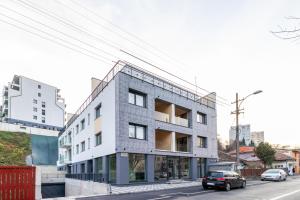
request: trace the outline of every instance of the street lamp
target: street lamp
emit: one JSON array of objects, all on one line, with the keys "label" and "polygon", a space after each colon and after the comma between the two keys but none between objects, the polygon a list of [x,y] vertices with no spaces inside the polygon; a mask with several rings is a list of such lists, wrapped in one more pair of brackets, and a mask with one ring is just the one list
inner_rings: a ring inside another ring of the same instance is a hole
[{"label": "street lamp", "polygon": [[231,103],[236,105],[236,109],[230,114],[235,114],[236,116],[236,148],[236,161],[238,168],[240,164],[239,153],[239,114],[243,112],[240,112],[245,109],[240,109],[241,104],[249,97],[253,95],[254,95],[258,94],[262,92],[262,90],[258,90],[254,92],[239,100],[238,93],[236,93],[236,101]]}]

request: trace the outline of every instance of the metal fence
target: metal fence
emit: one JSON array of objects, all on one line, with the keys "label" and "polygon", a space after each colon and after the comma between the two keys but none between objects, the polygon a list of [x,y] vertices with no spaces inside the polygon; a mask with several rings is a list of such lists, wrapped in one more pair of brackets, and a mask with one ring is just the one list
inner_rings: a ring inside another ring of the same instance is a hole
[{"label": "metal fence", "polygon": [[90,181],[99,182],[101,183],[105,181],[103,174],[86,173],[84,174],[66,174],[66,176],[64,177],[68,178],[82,180]]}]

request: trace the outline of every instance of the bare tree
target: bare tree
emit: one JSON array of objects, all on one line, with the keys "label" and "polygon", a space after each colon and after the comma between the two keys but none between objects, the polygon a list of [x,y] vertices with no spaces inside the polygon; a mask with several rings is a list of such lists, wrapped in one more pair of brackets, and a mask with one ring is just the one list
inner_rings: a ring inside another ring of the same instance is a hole
[{"label": "bare tree", "polygon": [[291,16],[285,18],[290,22],[292,23],[289,25],[282,26],[278,26],[278,30],[274,31],[271,31],[272,34],[277,37],[284,40],[296,40],[300,39],[300,26],[299,21],[300,23],[300,18],[295,17]]}]

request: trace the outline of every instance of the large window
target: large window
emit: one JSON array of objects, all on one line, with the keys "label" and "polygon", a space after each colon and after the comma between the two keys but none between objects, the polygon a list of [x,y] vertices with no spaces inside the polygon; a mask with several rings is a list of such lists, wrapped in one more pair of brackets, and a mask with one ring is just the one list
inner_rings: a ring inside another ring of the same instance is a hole
[{"label": "large window", "polygon": [[205,113],[197,112],[197,122],[203,124],[207,124],[207,115]]},{"label": "large window", "polygon": [[85,150],[85,141],[81,142],[81,152],[84,152]]},{"label": "large window", "polygon": [[201,148],[207,148],[207,137],[197,136],[197,146]]},{"label": "large window", "polygon": [[45,102],[42,102],[42,107],[45,108],[46,104]]},{"label": "large window", "polygon": [[204,177],[206,174],[206,158],[197,158],[197,177],[200,178]]},{"label": "large window", "polygon": [[45,115],[45,111],[46,110],[42,109],[42,115]]},{"label": "large window", "polygon": [[129,91],[129,103],[132,104],[143,107],[146,107],[146,103],[145,99],[146,95],[145,94],[130,90]]},{"label": "large window", "polygon": [[102,144],[102,132],[100,132],[96,134],[95,137],[95,146],[97,146],[101,144]]},{"label": "large window", "polygon": [[116,180],[116,154],[112,154],[114,155],[109,155],[108,158],[108,179],[110,183],[114,183]]},{"label": "large window", "polygon": [[129,154],[129,181],[144,181],[145,179],[145,155],[143,154]]},{"label": "large window", "polygon": [[101,114],[101,102],[95,109],[95,119],[99,118]]},{"label": "large window", "polygon": [[42,121],[41,119],[42,123],[46,123],[45,118],[46,117],[42,117]]},{"label": "large window", "polygon": [[129,124],[129,137],[131,138],[145,140],[146,138],[146,127],[142,125],[133,124]]},{"label": "large window", "polygon": [[98,174],[103,174],[103,161],[102,157],[98,157],[100,158],[96,158],[95,161],[95,173]]}]

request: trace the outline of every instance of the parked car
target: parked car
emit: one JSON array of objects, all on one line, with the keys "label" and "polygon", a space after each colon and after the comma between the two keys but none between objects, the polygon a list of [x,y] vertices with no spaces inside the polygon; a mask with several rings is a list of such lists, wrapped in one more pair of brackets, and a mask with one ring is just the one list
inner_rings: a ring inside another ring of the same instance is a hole
[{"label": "parked car", "polygon": [[279,181],[283,181],[281,180],[285,181],[287,178],[287,174],[284,170],[280,169],[269,169],[267,170],[261,174],[261,179],[262,181],[266,180]]},{"label": "parked car", "polygon": [[233,171],[210,171],[207,176],[202,179],[202,183],[203,189],[213,188],[216,189],[226,189],[224,190],[229,191],[233,188],[245,188],[246,186],[246,179],[237,173]]}]

